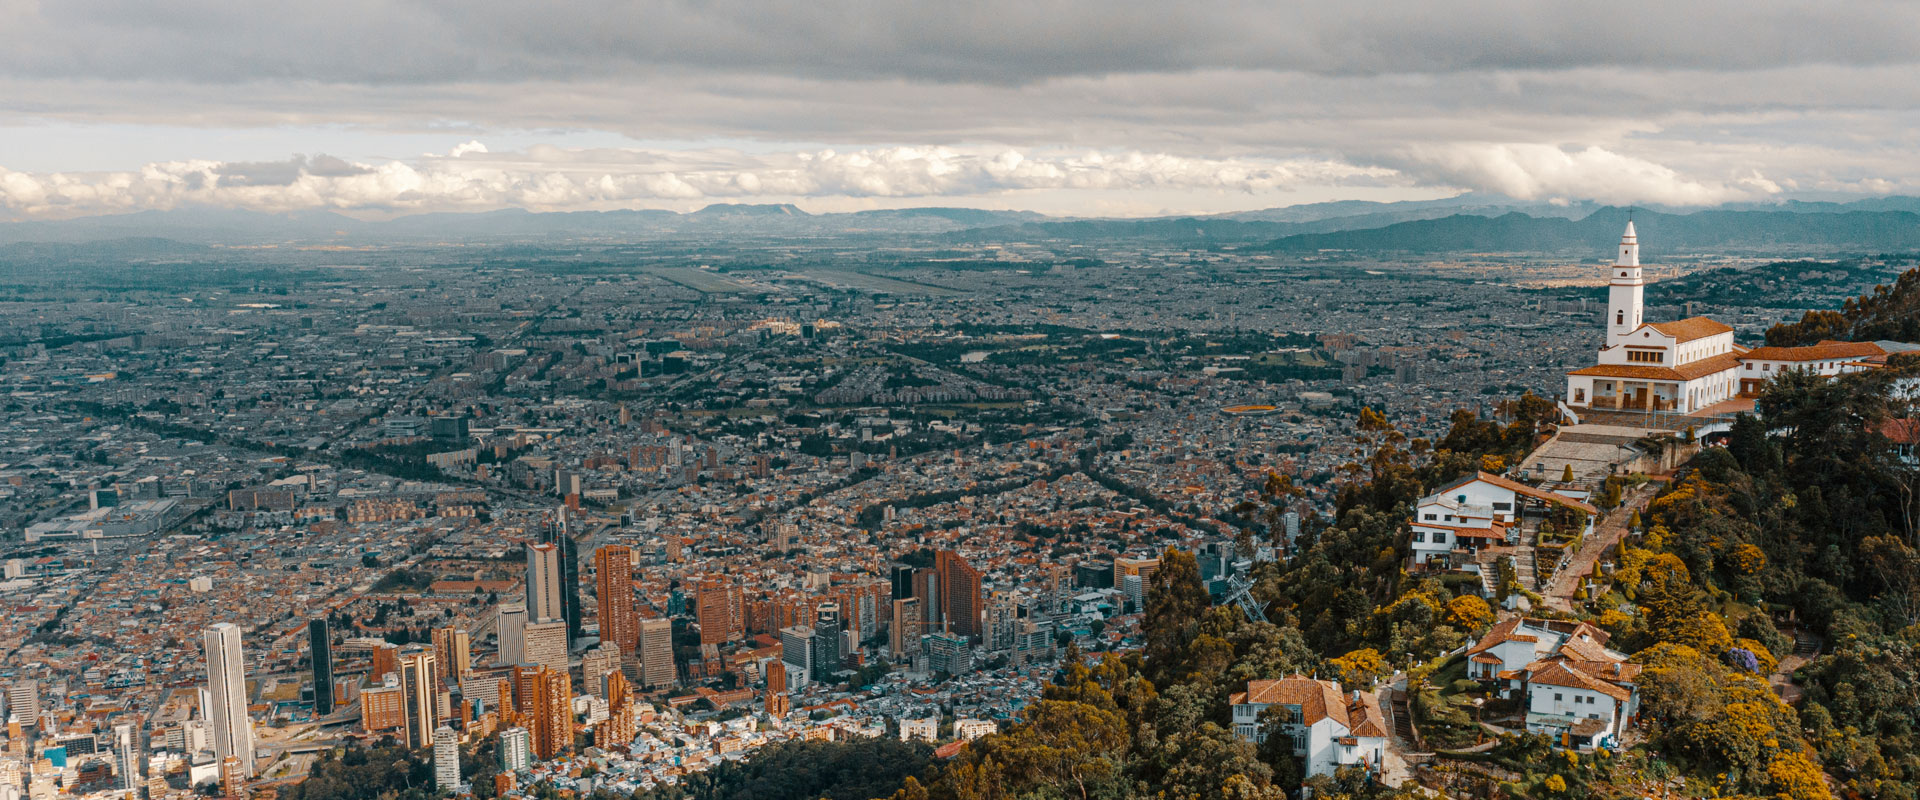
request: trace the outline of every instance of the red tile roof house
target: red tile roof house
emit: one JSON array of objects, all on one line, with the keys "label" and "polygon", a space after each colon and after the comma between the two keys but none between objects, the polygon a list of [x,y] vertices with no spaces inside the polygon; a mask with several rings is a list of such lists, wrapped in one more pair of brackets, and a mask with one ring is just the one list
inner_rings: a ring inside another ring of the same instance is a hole
[{"label": "red tile roof house", "polygon": [[1267,732],[1261,729],[1260,713],[1275,704],[1290,709],[1292,722],[1283,724],[1282,731],[1293,738],[1295,754],[1303,758],[1308,776],[1331,775],[1342,766],[1359,766],[1371,771],[1380,769],[1388,734],[1383,714],[1374,695],[1358,691],[1346,695],[1337,682],[1295,676],[1287,679],[1249,681],[1246,691],[1231,694],[1234,733],[1244,740],[1256,742],[1264,741]]},{"label": "red tile roof house", "polygon": [[1469,678],[1505,685],[1504,695],[1524,698],[1528,731],[1555,736],[1561,746],[1583,748],[1616,746],[1626,727],[1637,714],[1640,699],[1636,687],[1641,665],[1626,662],[1626,655],[1605,647],[1609,634],[1587,623],[1514,617],[1499,622],[1466,650]]}]

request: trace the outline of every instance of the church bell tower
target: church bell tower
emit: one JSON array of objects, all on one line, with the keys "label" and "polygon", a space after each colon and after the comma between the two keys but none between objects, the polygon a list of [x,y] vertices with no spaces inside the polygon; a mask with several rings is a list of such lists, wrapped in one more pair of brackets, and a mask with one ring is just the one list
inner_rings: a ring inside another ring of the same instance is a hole
[{"label": "church bell tower", "polygon": [[1639,246],[1633,222],[1629,219],[1619,245],[1616,263],[1610,267],[1609,298],[1607,325],[1609,344],[1639,327],[1642,322],[1644,283],[1639,258]]}]

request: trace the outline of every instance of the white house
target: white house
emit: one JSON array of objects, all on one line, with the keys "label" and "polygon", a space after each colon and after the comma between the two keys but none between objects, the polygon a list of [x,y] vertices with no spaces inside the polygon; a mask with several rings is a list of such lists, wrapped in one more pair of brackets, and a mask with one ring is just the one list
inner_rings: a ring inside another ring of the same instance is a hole
[{"label": "white house", "polygon": [[1529,504],[1550,505],[1584,512],[1588,534],[1599,510],[1580,500],[1481,471],[1442,486],[1416,503],[1414,518],[1410,524],[1410,566],[1415,569],[1455,569],[1484,574],[1479,556],[1489,548],[1517,544],[1519,519]]},{"label": "white house", "polygon": [[1303,759],[1307,777],[1331,775],[1342,766],[1357,766],[1370,771],[1379,769],[1383,762],[1388,732],[1383,714],[1374,695],[1358,691],[1346,696],[1337,682],[1295,676],[1287,679],[1250,681],[1246,691],[1230,695],[1234,733],[1245,741],[1262,742],[1266,737],[1259,716],[1268,706],[1286,706],[1292,720],[1282,724],[1281,731],[1292,739],[1294,753]]},{"label": "white house", "polygon": [[1502,694],[1523,697],[1527,707],[1526,726],[1529,731],[1554,735],[1562,746],[1595,747],[1614,745],[1638,710],[1639,700],[1636,683],[1641,666],[1626,662],[1627,656],[1604,646],[1610,637],[1605,631],[1583,622],[1512,617],[1499,622],[1466,650],[1468,677],[1505,687]]}]

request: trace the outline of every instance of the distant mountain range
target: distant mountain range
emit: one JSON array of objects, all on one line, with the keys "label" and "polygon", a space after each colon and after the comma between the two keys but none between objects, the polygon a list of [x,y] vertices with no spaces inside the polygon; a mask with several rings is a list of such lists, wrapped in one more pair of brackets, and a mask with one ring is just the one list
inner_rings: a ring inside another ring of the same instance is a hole
[{"label": "distant mountain range", "polygon": [[[691,213],[651,210],[534,213],[522,210],[421,214],[368,222],[324,210],[277,214],[223,209],[193,208],[62,220],[0,223],[0,255],[66,257],[82,251],[44,250],[45,246],[112,242],[112,252],[150,251],[153,258],[187,255],[193,246],[282,244],[339,245],[470,243],[621,243],[669,239],[814,238],[908,236],[949,243],[1134,241],[1196,247],[1230,246],[1284,253],[1339,251],[1422,253],[1475,252],[1606,252],[1629,213],[1625,209],[1590,205],[1557,205],[1466,195],[1438,200],[1401,202],[1341,201],[1211,216],[1134,219],[1061,219],[1030,212],[941,207],[812,214],[790,204],[715,204]],[[1638,209],[1634,217],[1650,252],[1920,251],[1920,197],[1884,197],[1840,203],[1799,201],[1733,205],[1710,210]]]}]

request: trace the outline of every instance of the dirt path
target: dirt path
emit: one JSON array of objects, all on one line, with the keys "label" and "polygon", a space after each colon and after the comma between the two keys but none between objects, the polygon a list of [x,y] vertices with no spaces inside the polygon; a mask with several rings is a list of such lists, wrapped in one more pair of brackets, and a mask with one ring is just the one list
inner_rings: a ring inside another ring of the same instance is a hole
[{"label": "dirt path", "polygon": [[[1599,521],[1592,535],[1586,537],[1567,568],[1555,574],[1543,598],[1547,606],[1565,612],[1573,611],[1571,596],[1579,586],[1579,578],[1591,573],[1600,556],[1625,536],[1628,523],[1635,512],[1644,509],[1657,492],[1661,484],[1651,481],[1631,490],[1623,496],[1621,505]],[[1547,566],[1536,564],[1536,570]]]}]

